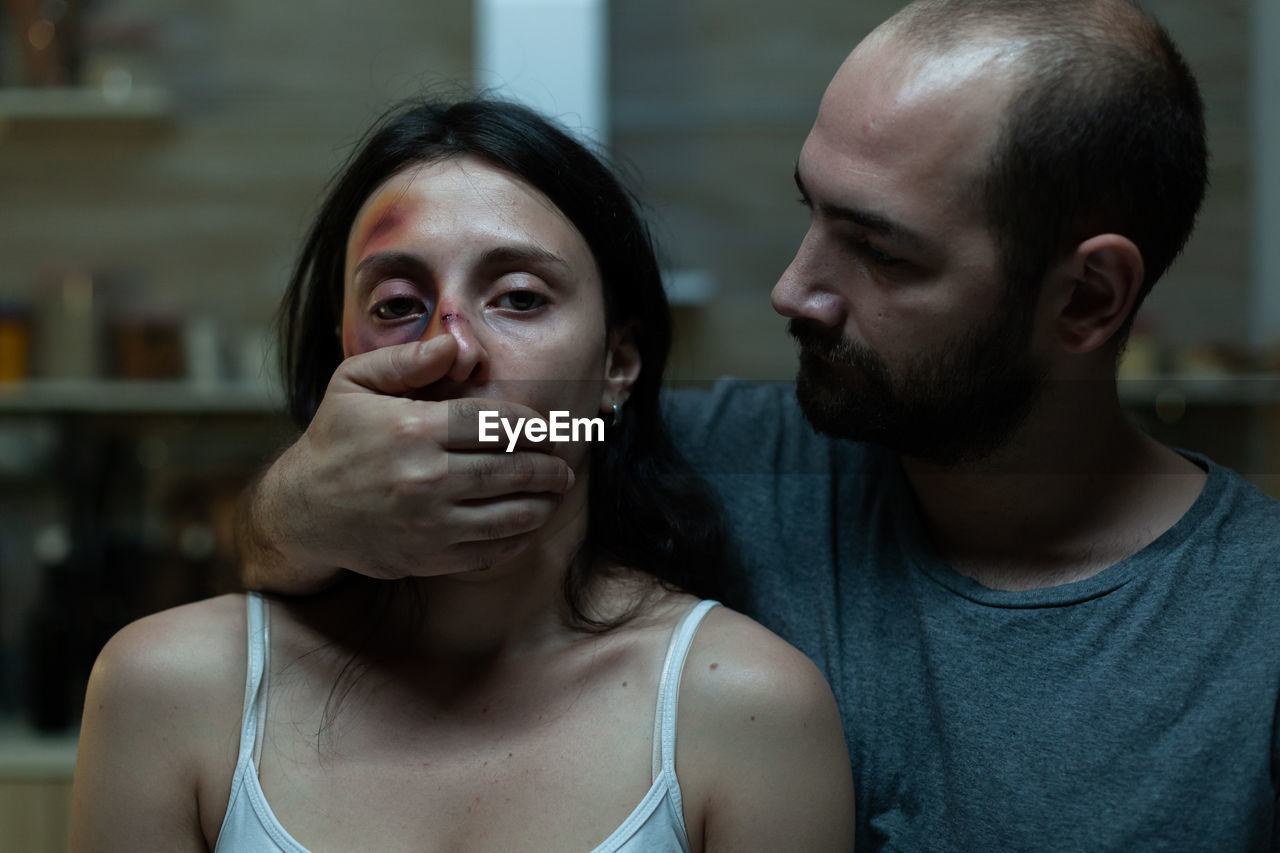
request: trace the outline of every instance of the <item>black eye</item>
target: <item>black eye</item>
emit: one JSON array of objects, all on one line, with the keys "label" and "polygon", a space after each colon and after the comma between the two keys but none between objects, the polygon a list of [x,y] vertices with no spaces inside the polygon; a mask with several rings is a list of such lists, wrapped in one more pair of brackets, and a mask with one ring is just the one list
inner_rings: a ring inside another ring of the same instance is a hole
[{"label": "black eye", "polygon": [[374,313],[379,319],[388,320],[398,319],[413,315],[420,310],[421,304],[418,300],[408,297],[396,297],[379,303],[374,308]]}]

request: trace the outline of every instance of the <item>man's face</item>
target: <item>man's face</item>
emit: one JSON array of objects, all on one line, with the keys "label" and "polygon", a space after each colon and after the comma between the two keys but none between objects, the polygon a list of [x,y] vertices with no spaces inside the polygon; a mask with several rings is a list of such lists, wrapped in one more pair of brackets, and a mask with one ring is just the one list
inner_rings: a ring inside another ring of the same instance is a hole
[{"label": "man's face", "polygon": [[813,220],[797,255],[774,289],[773,301],[800,345],[798,399],[815,428],[834,436],[880,443],[907,455],[943,464],[983,457],[1006,442],[1036,398],[1045,370],[1031,352],[1034,294],[1013,298],[1001,275],[997,245],[986,224],[979,190],[1004,106],[1012,92],[1014,56],[1007,46],[980,43],[939,57],[900,44],[880,30],[850,55],[829,87],[797,164],[796,181]]}]

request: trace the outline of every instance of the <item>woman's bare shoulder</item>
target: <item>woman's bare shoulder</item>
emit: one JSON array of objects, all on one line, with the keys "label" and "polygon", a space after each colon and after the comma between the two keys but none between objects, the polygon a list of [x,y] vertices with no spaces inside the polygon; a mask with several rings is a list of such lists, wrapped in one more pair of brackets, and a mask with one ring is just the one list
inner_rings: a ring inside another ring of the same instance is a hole
[{"label": "woman's bare shoulder", "polygon": [[238,706],[242,701],[247,652],[245,602],[244,595],[226,595],[168,609],[136,620],[118,631],[102,649],[94,666],[92,682],[103,699],[118,697],[136,713],[211,710],[210,703],[225,698]]},{"label": "woman's bare shoulder", "polygon": [[805,655],[753,620],[720,606],[708,613],[692,645],[681,682],[677,766],[681,784],[689,795],[686,805],[703,827],[706,852],[788,849],[847,849],[852,845],[853,791],[846,743],[834,697],[821,672]]},{"label": "woman's bare shoulder", "polygon": [[[708,612],[699,626],[689,652],[681,682],[681,702],[705,700],[710,706],[721,707],[726,700],[736,705],[761,702],[776,703],[798,710],[808,701],[824,702],[830,695],[829,687],[815,665],[799,651],[766,628],[743,614],[718,605]],[[637,617],[628,624],[628,629],[653,633],[664,644],[687,613],[698,603],[698,599],[683,592],[660,589],[651,593]]]},{"label": "woman's bare shoulder", "polygon": [[699,628],[687,660],[681,686],[682,704],[687,695],[719,713],[741,716],[744,711],[748,722],[770,716],[786,720],[801,721],[816,710],[824,712],[835,705],[830,689],[820,671],[804,654],[749,617],[723,606],[710,610]]},{"label": "woman's bare shoulder", "polygon": [[72,849],[204,849],[216,835],[217,825],[203,823],[222,816],[235,763],[247,660],[245,597],[224,596],[148,615],[120,629],[101,650],[90,676],[80,734],[73,795]]}]

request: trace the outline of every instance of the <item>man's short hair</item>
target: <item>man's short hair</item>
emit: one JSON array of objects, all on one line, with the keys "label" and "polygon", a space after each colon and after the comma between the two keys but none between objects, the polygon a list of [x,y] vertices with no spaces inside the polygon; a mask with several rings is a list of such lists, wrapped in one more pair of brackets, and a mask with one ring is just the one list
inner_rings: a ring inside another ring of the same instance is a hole
[{"label": "man's short hair", "polygon": [[[1033,301],[1047,269],[1075,245],[1095,234],[1116,233],[1131,239],[1141,251],[1146,272],[1134,311],[1182,249],[1191,233],[1208,182],[1203,103],[1195,79],[1164,28],[1131,0],[918,0],[889,21],[892,35],[909,38],[931,51],[941,52],[976,37],[988,36],[1017,45],[1023,77],[1001,125],[980,190],[989,223],[999,245],[1003,272],[1014,299]],[[1132,313],[1115,339],[1122,343],[1132,323]]]}]

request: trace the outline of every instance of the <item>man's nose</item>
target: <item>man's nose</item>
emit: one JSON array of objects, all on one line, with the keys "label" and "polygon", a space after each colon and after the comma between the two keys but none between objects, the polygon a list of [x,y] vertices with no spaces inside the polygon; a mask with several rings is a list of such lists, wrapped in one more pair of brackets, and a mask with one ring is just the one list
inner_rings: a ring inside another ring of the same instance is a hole
[{"label": "man's nose", "polygon": [[823,248],[821,239],[810,229],[795,256],[776,284],[771,294],[771,302],[776,312],[785,317],[807,319],[828,327],[838,327],[844,323],[846,312],[846,295],[838,288],[839,276]]}]

